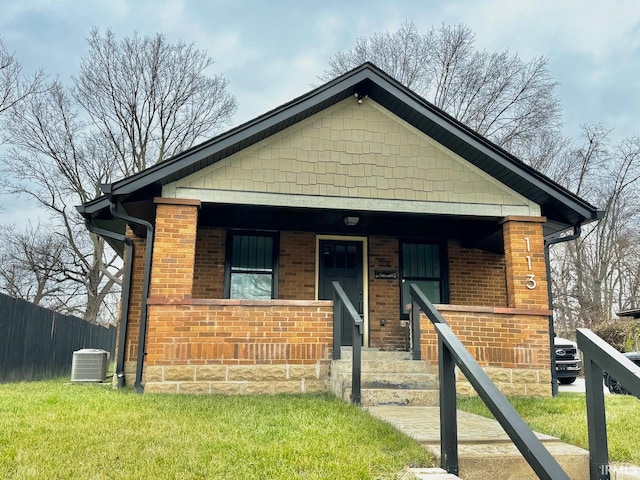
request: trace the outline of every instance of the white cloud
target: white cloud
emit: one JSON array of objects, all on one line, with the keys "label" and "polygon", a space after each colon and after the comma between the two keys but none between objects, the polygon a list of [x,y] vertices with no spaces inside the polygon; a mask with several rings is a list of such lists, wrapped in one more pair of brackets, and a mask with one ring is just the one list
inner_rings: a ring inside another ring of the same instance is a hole
[{"label": "white cloud", "polygon": [[[640,16],[640,3],[635,0],[621,0],[614,2],[606,2],[590,0],[539,0],[535,2],[521,2],[509,0],[489,0],[481,2],[452,2],[442,9],[447,19],[469,24],[477,34],[478,44],[489,49],[503,49],[510,46],[526,56],[547,55],[559,51],[567,51],[587,55],[598,60],[605,59],[610,52],[629,42],[631,32],[638,27]],[[632,35],[636,42],[638,35]]]}]

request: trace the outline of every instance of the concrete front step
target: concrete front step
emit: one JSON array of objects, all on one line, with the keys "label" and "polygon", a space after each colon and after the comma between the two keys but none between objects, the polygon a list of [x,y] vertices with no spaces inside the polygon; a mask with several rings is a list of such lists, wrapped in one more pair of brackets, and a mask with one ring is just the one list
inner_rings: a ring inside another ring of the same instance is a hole
[{"label": "concrete front step", "polygon": [[384,405],[421,406],[431,406],[438,405],[439,401],[439,391],[430,389],[382,389],[366,388],[361,391],[363,406]]},{"label": "concrete front step", "polygon": [[[431,373],[427,364],[423,361],[403,360],[363,360],[361,363],[361,371],[364,373],[394,373],[409,374],[413,373],[422,374],[427,374]],[[352,368],[352,364],[350,360],[333,360],[331,363],[331,372],[338,374],[351,374]]]},{"label": "concrete front step", "polygon": [[[466,480],[470,480],[494,478],[504,480],[535,480],[539,478],[528,464],[517,448],[510,441],[490,444],[459,444],[458,449],[460,474]],[[562,443],[558,441],[548,442],[544,441],[543,445],[556,460],[572,480],[583,480],[589,478],[588,451],[575,446]],[[426,448],[436,455],[438,463],[440,462],[440,445],[427,444]]]},{"label": "concrete front step", "polygon": [[[361,375],[361,388],[394,389],[437,389],[436,375],[425,373],[407,373],[385,372],[363,372]],[[351,372],[347,373],[337,373],[337,378],[347,386],[351,386]]]},{"label": "concrete front step", "polygon": [[[362,388],[361,393],[361,402],[363,406],[436,406],[439,402],[439,394],[438,390],[424,389],[412,389]],[[342,399],[348,402],[350,401],[351,391],[351,387],[346,387],[343,391]]]},{"label": "concrete front step", "polygon": [[[380,360],[388,361],[393,360],[412,360],[412,353],[404,351],[380,351],[379,349],[369,348],[363,348],[361,351],[361,357],[362,361],[373,360],[371,361]],[[352,347],[341,347],[341,360],[346,360],[350,361],[352,358]]]},{"label": "concrete front step", "polygon": [[[362,353],[361,372],[361,398],[362,404],[367,406],[374,405],[437,405],[438,399],[436,376],[430,373],[429,368],[425,362],[411,360],[411,352],[398,352],[380,351],[373,349],[364,349]],[[331,391],[339,397],[350,402],[352,368],[351,349],[343,347],[341,360],[335,360],[331,362],[330,379]]]},{"label": "concrete front step", "polygon": [[445,470],[438,468],[408,468],[407,471],[408,475],[410,475],[412,479],[423,480],[461,480],[460,477],[456,476],[452,474],[447,474]]},{"label": "concrete front step", "polygon": [[[538,478],[519,451],[513,444],[497,421],[464,412],[458,411],[458,446],[460,477],[466,480],[496,478],[509,480],[514,479],[534,480]],[[440,444],[439,407],[415,407],[373,406],[368,409],[373,415],[390,423],[406,434],[412,437],[437,456],[440,462]],[[572,479],[579,480],[589,479],[588,452],[578,447],[562,443],[558,438],[537,433],[538,438]]]}]

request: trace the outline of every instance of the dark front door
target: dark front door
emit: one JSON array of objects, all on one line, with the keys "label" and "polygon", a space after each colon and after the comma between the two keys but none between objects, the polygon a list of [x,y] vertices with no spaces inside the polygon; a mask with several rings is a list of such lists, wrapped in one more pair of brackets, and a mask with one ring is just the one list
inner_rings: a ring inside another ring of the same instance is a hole
[{"label": "dark front door", "polygon": [[[361,241],[329,240],[319,240],[319,300],[333,300],[333,292],[332,281],[338,281],[358,312],[363,315],[363,246]],[[342,345],[353,345],[353,324],[343,307],[342,316]]]}]

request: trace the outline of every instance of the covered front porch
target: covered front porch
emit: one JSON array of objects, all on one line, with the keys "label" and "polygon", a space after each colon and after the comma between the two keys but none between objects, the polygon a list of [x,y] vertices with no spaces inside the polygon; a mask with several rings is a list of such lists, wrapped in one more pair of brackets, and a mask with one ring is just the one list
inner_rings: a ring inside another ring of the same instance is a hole
[{"label": "covered front porch", "polygon": [[[157,198],[145,208],[155,212],[155,230],[144,363],[145,391],[225,393],[328,390],[334,332],[331,281],[340,281],[365,322],[364,347],[386,351],[407,351],[410,347],[408,284],[417,283],[438,307],[477,358],[507,391],[541,395],[550,392],[548,319],[542,233],[543,219],[538,217],[476,218],[375,212],[221,205],[181,199]],[[133,315],[126,330],[127,371],[131,377],[137,363],[139,324]],[[438,364],[435,335],[425,318],[421,338],[422,358],[429,364]],[[134,260],[133,291],[142,287],[144,242],[131,231],[128,235],[138,243]],[[340,327],[343,346],[351,344],[350,323]],[[526,286],[531,274],[536,281],[534,289]]]}]

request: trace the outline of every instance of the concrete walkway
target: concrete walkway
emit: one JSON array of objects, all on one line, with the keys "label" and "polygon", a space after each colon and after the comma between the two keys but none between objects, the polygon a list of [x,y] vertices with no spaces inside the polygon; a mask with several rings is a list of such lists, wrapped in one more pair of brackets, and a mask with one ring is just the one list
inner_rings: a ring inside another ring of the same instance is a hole
[{"label": "concrete walkway", "polygon": [[[467,480],[494,478],[499,479],[538,479],[497,421],[458,410],[458,429],[460,478]],[[366,409],[373,415],[393,425],[407,435],[415,439],[440,459],[440,440],[439,407],[373,406]],[[562,443],[557,437],[536,433],[539,438],[572,479],[580,480],[589,479],[588,452],[580,448]]]}]

